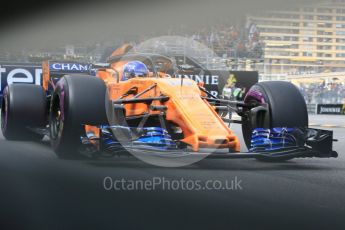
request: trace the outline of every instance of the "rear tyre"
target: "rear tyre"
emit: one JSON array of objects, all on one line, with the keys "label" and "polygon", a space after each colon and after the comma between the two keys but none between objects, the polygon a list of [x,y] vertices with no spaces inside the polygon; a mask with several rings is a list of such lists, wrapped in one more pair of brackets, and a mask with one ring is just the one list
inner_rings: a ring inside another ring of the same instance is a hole
[{"label": "rear tyre", "polygon": [[81,137],[85,135],[84,125],[98,125],[107,124],[107,119],[105,109],[105,96],[106,88],[104,82],[100,79],[96,77],[79,75],[80,76],[64,76],[57,84],[52,97],[49,116],[51,146],[57,155],[62,158],[75,158],[80,157],[79,148],[81,145]]},{"label": "rear tyre", "polygon": [[4,89],[1,107],[1,129],[4,137],[8,140],[32,140],[37,141],[42,139],[45,135],[37,134],[30,130],[30,128],[43,128],[47,125],[46,112],[47,103],[46,98],[46,94],[41,86],[29,84],[13,84],[8,86]]},{"label": "rear tyre", "polygon": [[[244,100],[246,104],[253,104],[267,103],[269,107],[269,128],[280,127],[299,127],[304,128],[308,127],[308,114],[306,104],[303,97],[297,88],[292,84],[288,82],[278,81],[268,81],[255,84],[248,92]],[[249,119],[244,121],[242,125],[242,129],[244,140],[248,149],[250,148],[251,142],[251,138],[253,126]]]}]

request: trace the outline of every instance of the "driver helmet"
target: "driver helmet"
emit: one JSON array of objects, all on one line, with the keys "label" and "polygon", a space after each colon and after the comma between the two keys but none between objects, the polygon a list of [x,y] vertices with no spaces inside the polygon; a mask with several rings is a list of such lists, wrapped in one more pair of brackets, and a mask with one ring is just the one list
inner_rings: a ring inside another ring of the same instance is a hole
[{"label": "driver helmet", "polygon": [[143,62],[139,61],[132,61],[125,64],[123,71],[122,80],[123,81],[125,81],[132,78],[137,77],[147,77],[149,73],[149,71],[147,67]]}]

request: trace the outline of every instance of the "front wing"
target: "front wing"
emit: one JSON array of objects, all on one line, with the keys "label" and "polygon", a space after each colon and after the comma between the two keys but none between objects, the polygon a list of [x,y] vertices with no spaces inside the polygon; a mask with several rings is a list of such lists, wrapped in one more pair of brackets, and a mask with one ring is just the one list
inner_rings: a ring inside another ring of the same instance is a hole
[{"label": "front wing", "polygon": [[[296,129],[298,134],[295,137],[295,144],[287,143],[278,147],[276,144],[274,148],[268,148],[263,145],[254,147],[247,152],[231,152],[227,149],[202,149],[198,152],[194,152],[188,149],[170,148],[171,144],[169,141],[169,149],[161,145],[140,142],[136,140],[134,141],[120,143],[115,140],[114,139],[109,146],[103,145],[102,151],[99,151],[101,155],[104,150],[108,154],[110,153],[114,155],[128,155],[130,151],[139,154],[166,157],[196,156],[197,157],[204,156],[208,158],[229,158],[233,159],[246,158],[253,158],[270,161],[278,161],[296,158],[307,158],[311,157],[324,158],[336,158],[339,154],[332,149],[333,140],[333,132],[326,130],[306,128],[308,129]],[[254,130],[253,135],[254,137],[255,132]]]}]

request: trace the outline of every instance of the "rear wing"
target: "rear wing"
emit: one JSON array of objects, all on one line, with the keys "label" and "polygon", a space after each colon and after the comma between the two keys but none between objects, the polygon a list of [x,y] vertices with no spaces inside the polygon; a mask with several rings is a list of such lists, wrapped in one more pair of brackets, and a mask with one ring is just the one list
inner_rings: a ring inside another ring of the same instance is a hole
[{"label": "rear wing", "polygon": [[43,87],[46,91],[51,90],[55,88],[55,85],[58,80],[65,75],[76,74],[81,74],[90,75],[92,72],[91,64],[89,63],[72,62],[66,61],[51,61],[47,60],[42,63],[42,73],[43,77],[42,84]]}]

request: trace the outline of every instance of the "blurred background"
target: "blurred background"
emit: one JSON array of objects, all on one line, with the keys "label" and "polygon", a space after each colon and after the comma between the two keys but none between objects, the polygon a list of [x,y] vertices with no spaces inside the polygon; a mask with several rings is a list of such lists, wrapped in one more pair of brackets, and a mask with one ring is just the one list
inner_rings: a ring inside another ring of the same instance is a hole
[{"label": "blurred background", "polygon": [[[190,0],[186,2],[178,1],[159,2],[159,1],[118,3],[114,2],[86,2],[64,3],[52,5],[47,4],[38,8],[37,4],[28,9],[24,6],[15,8],[16,16],[1,20],[2,29],[0,41],[0,62],[26,62],[38,63],[45,59],[63,59],[93,62],[104,62],[114,49],[125,43],[137,44],[154,37],[170,35],[177,35],[193,39],[214,50],[216,56],[200,57],[208,68],[220,68],[230,70],[254,70],[259,72],[261,81],[272,80],[290,81],[299,88],[309,106],[315,104],[343,104],[345,96],[345,0],[305,1],[234,1],[217,1],[211,2]],[[171,52],[183,53],[173,44],[157,44],[157,49],[167,49]]]}]

